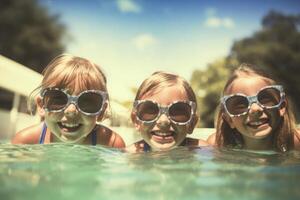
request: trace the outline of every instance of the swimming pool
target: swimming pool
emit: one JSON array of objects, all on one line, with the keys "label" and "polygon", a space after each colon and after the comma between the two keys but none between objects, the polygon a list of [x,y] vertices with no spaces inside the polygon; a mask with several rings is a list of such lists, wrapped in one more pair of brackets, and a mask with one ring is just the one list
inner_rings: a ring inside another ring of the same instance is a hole
[{"label": "swimming pool", "polygon": [[182,147],[166,152],[157,152],[132,154],[124,153],[118,150],[105,148],[100,146],[92,146],[57,144],[43,145],[25,145],[21,146],[6,144],[0,144],[0,195],[3,200],[15,199],[30,200],[40,199],[47,200],[83,199],[87,200],[112,199],[220,199],[273,199],[299,199],[300,193],[299,185],[300,181],[300,152],[291,152],[284,154],[280,154],[272,152],[258,152],[205,148],[190,149]]}]

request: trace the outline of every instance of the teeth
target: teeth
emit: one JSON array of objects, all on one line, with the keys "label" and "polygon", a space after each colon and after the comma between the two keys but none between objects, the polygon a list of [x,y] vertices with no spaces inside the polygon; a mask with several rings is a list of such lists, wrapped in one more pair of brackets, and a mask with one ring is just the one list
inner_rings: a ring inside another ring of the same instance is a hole
[{"label": "teeth", "polygon": [[249,123],[250,125],[257,126],[263,124],[260,122],[253,122]]},{"label": "teeth", "polygon": [[79,124],[71,123],[62,123],[62,125],[66,127],[71,128],[79,126]]},{"label": "teeth", "polygon": [[163,136],[168,136],[173,134],[169,132],[168,133],[162,132],[161,132],[155,132],[156,135]]},{"label": "teeth", "polygon": [[261,119],[263,120],[250,122],[248,124],[252,126],[258,126],[263,124],[267,122],[267,120],[265,119]]}]

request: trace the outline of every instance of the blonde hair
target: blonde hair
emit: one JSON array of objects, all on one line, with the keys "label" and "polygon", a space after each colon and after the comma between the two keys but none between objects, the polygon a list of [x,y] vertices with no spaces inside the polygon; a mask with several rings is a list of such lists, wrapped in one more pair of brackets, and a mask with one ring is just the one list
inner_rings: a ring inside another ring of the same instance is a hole
[{"label": "blonde hair", "polygon": [[[37,94],[35,93],[47,88],[51,87],[64,88],[68,88],[71,93],[77,93],[81,91],[93,89],[102,91],[107,92],[106,82],[107,82],[106,78],[99,66],[92,62],[84,58],[71,55],[67,54],[61,54],[53,59],[46,67],[42,72],[43,78],[41,83],[30,95],[30,100],[34,98]],[[32,106],[29,103],[30,111]]]},{"label": "blonde hair", "polygon": [[76,93],[76,86],[78,91],[93,89],[101,90],[107,92],[106,83],[106,78],[104,74],[101,70],[99,66],[84,58],[79,57],[66,54],[62,54],[53,59],[47,66],[44,70],[42,74],[43,74],[43,79],[40,87],[43,89],[49,87],[67,88]]},{"label": "blonde hair", "polygon": [[[283,116],[277,129],[273,133],[273,145],[274,149],[279,151],[284,152],[292,148],[294,143],[293,136],[297,133],[296,129],[295,120],[294,116],[291,110],[291,106],[288,101],[287,96],[285,101],[286,101],[285,105],[286,107],[286,111]],[[219,147],[222,146],[237,146],[242,147],[244,143],[242,135],[235,129],[232,129],[224,118],[224,115],[226,115],[224,107],[221,104],[218,109],[216,120],[216,143]],[[248,76],[259,76],[263,78],[267,83],[271,85],[277,82],[262,70],[253,65],[243,63],[234,71],[231,77],[230,77],[225,85],[222,96],[226,93],[228,89],[234,81],[238,78]]]},{"label": "blonde hair", "polygon": [[143,81],[138,90],[136,95],[135,100],[138,100],[147,94],[153,95],[156,92],[163,88],[168,87],[175,85],[179,85],[183,87],[179,89],[183,89],[186,93],[189,99],[190,100],[196,103],[197,106],[196,96],[193,90],[187,81],[181,77],[177,75],[171,73],[160,71],[156,71],[158,72],[155,72],[149,77]]}]

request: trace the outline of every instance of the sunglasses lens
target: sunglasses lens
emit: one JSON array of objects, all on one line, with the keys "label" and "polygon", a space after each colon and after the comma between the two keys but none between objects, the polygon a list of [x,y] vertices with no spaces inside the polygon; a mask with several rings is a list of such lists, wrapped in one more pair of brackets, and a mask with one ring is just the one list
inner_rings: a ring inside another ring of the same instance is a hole
[{"label": "sunglasses lens", "polygon": [[68,98],[67,96],[64,92],[57,90],[47,90],[44,94],[43,99],[43,103],[46,108],[50,111],[55,111],[60,110],[64,108],[68,102]]},{"label": "sunglasses lens", "polygon": [[225,103],[227,109],[230,114],[235,115],[241,114],[245,112],[247,112],[249,104],[247,97],[241,96],[236,95],[238,96],[233,96],[227,99]]},{"label": "sunglasses lens", "polygon": [[93,92],[88,92],[80,95],[78,99],[78,107],[79,107],[81,111],[92,114],[99,112],[102,107],[103,103],[103,98],[101,94]]},{"label": "sunglasses lens", "polygon": [[192,113],[192,109],[190,105],[184,102],[178,102],[171,105],[169,109],[169,115],[173,121],[177,122],[181,122],[183,123],[189,121],[191,117]]},{"label": "sunglasses lens", "polygon": [[139,104],[136,109],[137,109],[137,116],[140,120],[147,121],[151,121],[155,119],[159,113],[159,109],[157,105],[155,103],[148,101],[147,101]]},{"label": "sunglasses lens", "polygon": [[274,88],[266,88],[259,92],[258,96],[257,96],[259,103],[266,107],[266,108],[276,106],[280,103],[281,98],[280,91],[278,89]]}]

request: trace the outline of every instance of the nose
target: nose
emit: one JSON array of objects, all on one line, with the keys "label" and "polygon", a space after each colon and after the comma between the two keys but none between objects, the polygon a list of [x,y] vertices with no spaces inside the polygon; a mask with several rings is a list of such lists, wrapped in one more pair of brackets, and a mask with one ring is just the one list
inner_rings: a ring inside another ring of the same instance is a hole
[{"label": "nose", "polygon": [[78,112],[77,107],[75,106],[76,105],[72,103],[70,104],[65,108],[64,113],[66,116],[73,116],[77,114]]},{"label": "nose", "polygon": [[249,111],[249,115],[258,115],[262,113],[263,112],[263,108],[258,104],[256,103],[252,103],[250,106]]},{"label": "nose", "polygon": [[157,125],[160,129],[164,129],[169,128],[170,124],[170,121],[166,114],[161,114],[158,119],[156,123]]}]

